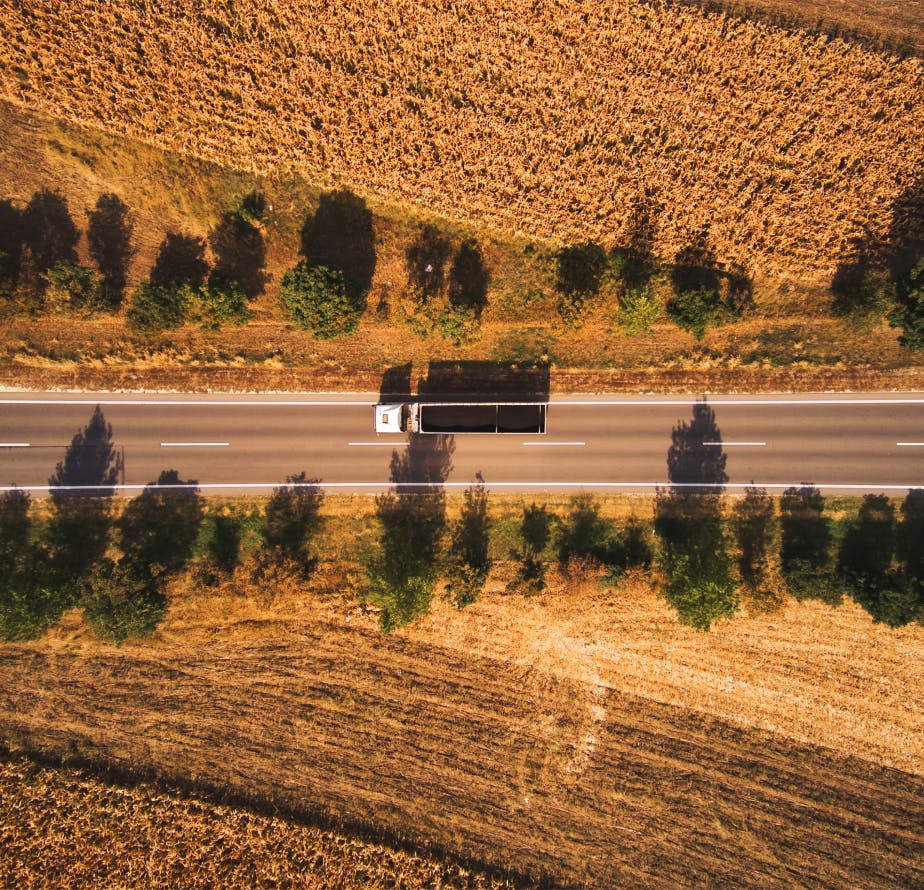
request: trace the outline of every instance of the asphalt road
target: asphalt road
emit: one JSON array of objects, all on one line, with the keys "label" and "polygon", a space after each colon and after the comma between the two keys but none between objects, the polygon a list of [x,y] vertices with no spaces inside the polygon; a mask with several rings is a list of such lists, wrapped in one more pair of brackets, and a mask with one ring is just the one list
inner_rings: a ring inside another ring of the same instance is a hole
[{"label": "asphalt road", "polygon": [[[406,451],[407,437],[373,433],[373,408],[377,395],[200,396],[33,393],[0,393],[0,483],[30,489],[37,497],[47,493],[48,480],[76,432],[86,426],[97,404],[112,427],[113,441],[124,456],[124,477],[119,492],[131,495],[166,469],[176,469],[183,480],[196,479],[206,494],[268,490],[289,475],[304,471],[335,491],[368,492],[388,487],[392,454]],[[899,492],[924,485],[924,392],[895,395],[799,395],[710,397],[707,404],[714,410],[718,444],[696,444],[705,453],[721,448],[727,456],[726,470],[731,491],[752,481],[777,492],[790,485],[812,482],[827,492]],[[466,486],[480,470],[492,489],[522,491],[616,490],[646,491],[668,484],[667,459],[673,429],[692,420],[696,398],[663,396],[559,397],[551,400],[546,435],[455,435],[450,443],[451,466],[445,480],[448,486]],[[437,443],[430,437],[419,437],[424,452]]]}]

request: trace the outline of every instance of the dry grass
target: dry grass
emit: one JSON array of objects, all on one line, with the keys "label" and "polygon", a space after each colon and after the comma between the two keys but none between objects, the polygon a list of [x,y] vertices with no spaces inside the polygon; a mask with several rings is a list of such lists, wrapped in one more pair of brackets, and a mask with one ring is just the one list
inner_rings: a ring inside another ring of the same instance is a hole
[{"label": "dry grass", "polygon": [[611,244],[627,234],[641,205],[657,216],[656,251],[669,259],[705,226],[721,262],[739,262],[756,275],[827,283],[853,235],[886,236],[894,203],[920,172],[924,89],[920,61],[873,54],[857,46],[683,7],[629,2],[531,5],[521,0],[425,5],[406,0],[375,4],[344,0],[329,4],[244,0],[231,7],[213,0],[195,6],[172,1],[154,9],[84,0],[22,4],[5,0],[0,9],[0,94],[24,106],[240,169],[264,171],[295,168],[322,186],[342,181],[451,218],[557,240],[592,237]]},{"label": "dry grass", "polygon": [[[151,639],[116,649],[96,642],[72,614],[41,642],[0,649],[0,740],[9,746],[135,771],[341,823],[374,826],[388,836],[523,873],[598,886],[915,886],[923,881],[924,841],[917,816],[924,805],[924,736],[916,706],[924,687],[919,655],[924,629],[876,627],[860,609],[789,603],[775,616],[734,618],[706,636],[682,627],[643,578],[631,578],[616,592],[602,591],[586,579],[556,579],[543,598],[501,593],[512,567],[500,561],[481,601],[460,613],[439,601],[430,616],[404,632],[383,638],[375,630],[376,615],[355,602],[347,547],[332,547],[315,580],[272,591],[255,591],[244,574],[213,593],[182,582],[174,587],[168,619]],[[370,505],[360,498],[330,501],[333,545]],[[649,501],[625,497],[605,503],[607,516],[644,515]],[[496,504],[499,522],[520,507],[512,496]]]},{"label": "dry grass", "polygon": [[387,890],[511,888],[522,885],[428,856],[402,852],[335,832],[170,791],[148,783],[114,786],[76,768],[51,769],[21,760],[0,760],[0,833],[4,849],[0,861],[0,884],[22,890],[53,887],[140,890],[144,888],[260,888],[297,887],[306,890]]}]

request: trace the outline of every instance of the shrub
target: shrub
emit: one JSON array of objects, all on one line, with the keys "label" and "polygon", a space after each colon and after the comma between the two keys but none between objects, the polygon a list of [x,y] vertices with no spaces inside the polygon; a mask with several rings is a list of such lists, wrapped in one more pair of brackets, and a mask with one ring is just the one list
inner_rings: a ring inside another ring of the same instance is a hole
[{"label": "shrub", "polygon": [[710,287],[703,286],[692,289],[679,291],[670,298],[666,306],[667,315],[680,327],[690,332],[698,339],[702,339],[708,327],[720,325],[727,318],[727,311],[721,301],[719,291]]},{"label": "shrub", "polygon": [[82,596],[81,601],[86,621],[100,637],[118,645],[131,636],[139,637],[147,635],[156,629],[166,613],[167,600],[159,583],[152,578],[140,576],[124,563],[104,560],[81,585]]},{"label": "shrub", "polygon": [[302,261],[283,276],[281,284],[281,295],[283,303],[291,318],[300,328],[311,330],[315,336],[321,339],[327,339],[353,332],[357,326],[364,307],[362,295],[356,284],[342,271],[322,266],[312,266]]},{"label": "shrub", "polygon": [[223,325],[242,326],[253,318],[253,312],[247,307],[247,296],[239,283],[215,269],[209,276],[207,283],[196,291],[191,313],[204,328],[216,329]]},{"label": "shrub", "polygon": [[187,312],[195,299],[194,292],[188,285],[156,285],[148,281],[143,283],[134,291],[127,315],[127,325],[133,330],[139,332],[153,332],[162,330],[179,328],[184,324]]},{"label": "shrub", "polygon": [[664,313],[664,307],[651,285],[647,283],[637,286],[627,288],[620,297],[620,322],[627,332],[632,334],[647,332],[660,318]]},{"label": "shrub", "polygon": [[823,514],[824,500],[820,492],[810,484],[799,487],[786,489],[780,501],[781,550],[781,569],[790,591],[798,598],[817,598],[831,605],[838,605],[842,599],[842,593],[833,577],[832,538],[829,521]]},{"label": "shrub", "polygon": [[912,350],[924,349],[924,257],[922,257],[910,271],[906,279],[900,280],[896,289],[898,306],[889,316],[890,324],[903,329],[898,339],[902,346]]},{"label": "shrub", "polygon": [[40,276],[46,283],[44,299],[44,307],[50,311],[65,312],[92,312],[104,308],[104,302],[99,283],[95,278],[92,270],[86,267],[65,263],[60,263]]},{"label": "shrub", "polygon": [[465,490],[460,519],[453,524],[451,532],[451,542],[447,563],[448,584],[447,591],[455,607],[461,608],[474,602],[484,585],[492,564],[488,551],[490,519],[487,514],[487,493],[482,475],[478,473],[474,484]]}]

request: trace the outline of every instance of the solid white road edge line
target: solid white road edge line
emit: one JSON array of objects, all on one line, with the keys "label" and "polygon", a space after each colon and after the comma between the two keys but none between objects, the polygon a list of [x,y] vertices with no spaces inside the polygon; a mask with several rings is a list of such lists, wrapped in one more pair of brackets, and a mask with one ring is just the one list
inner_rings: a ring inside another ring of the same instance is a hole
[{"label": "solid white road edge line", "polygon": [[352,441],[347,443],[348,446],[354,446],[359,447],[363,446],[368,447],[375,446],[394,447],[405,447],[407,444],[407,440],[403,439],[402,440],[388,441],[363,442],[359,441]]},{"label": "solid white road edge line", "polygon": [[[82,485],[54,486],[44,485],[22,486],[10,485],[0,486],[0,492],[20,491],[47,492],[52,490],[69,491],[93,490],[136,491],[151,488],[167,490],[210,489],[272,489],[283,485],[329,489],[385,489],[395,486],[405,488],[467,488],[471,482],[444,482],[440,483],[410,482],[324,482],[286,483],[282,481],[253,483],[192,483],[159,485],[152,483],[134,483],[113,485]],[[822,489],[857,490],[893,490],[924,489],[924,482],[899,484],[808,482],[773,483],[749,482],[717,484],[703,483],[671,483],[667,481],[652,482],[500,482],[486,480],[488,488],[579,488],[614,489],[637,488],[670,489],[708,489],[712,490],[745,489],[752,487],[774,490],[812,486]]]},{"label": "solid white road edge line", "polygon": [[899,447],[924,447],[924,442],[898,442],[895,444]]},{"label": "solid white road edge line", "polygon": [[31,447],[30,443],[0,443],[0,448],[26,448]]},{"label": "solid white road edge line", "polygon": [[703,446],[716,446],[723,447],[727,446],[742,447],[761,447],[766,446],[766,442],[733,442],[703,442]]},{"label": "solid white road edge line", "polygon": [[528,441],[521,444],[524,446],[585,446],[587,442],[579,441],[546,442],[542,441]]}]

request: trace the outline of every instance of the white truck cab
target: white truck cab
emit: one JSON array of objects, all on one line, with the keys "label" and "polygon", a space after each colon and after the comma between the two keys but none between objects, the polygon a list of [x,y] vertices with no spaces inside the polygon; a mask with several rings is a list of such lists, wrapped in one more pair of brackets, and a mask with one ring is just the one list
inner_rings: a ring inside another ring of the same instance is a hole
[{"label": "white truck cab", "polygon": [[405,431],[406,403],[393,403],[391,404],[376,404],[375,409],[375,433],[399,433]]}]

